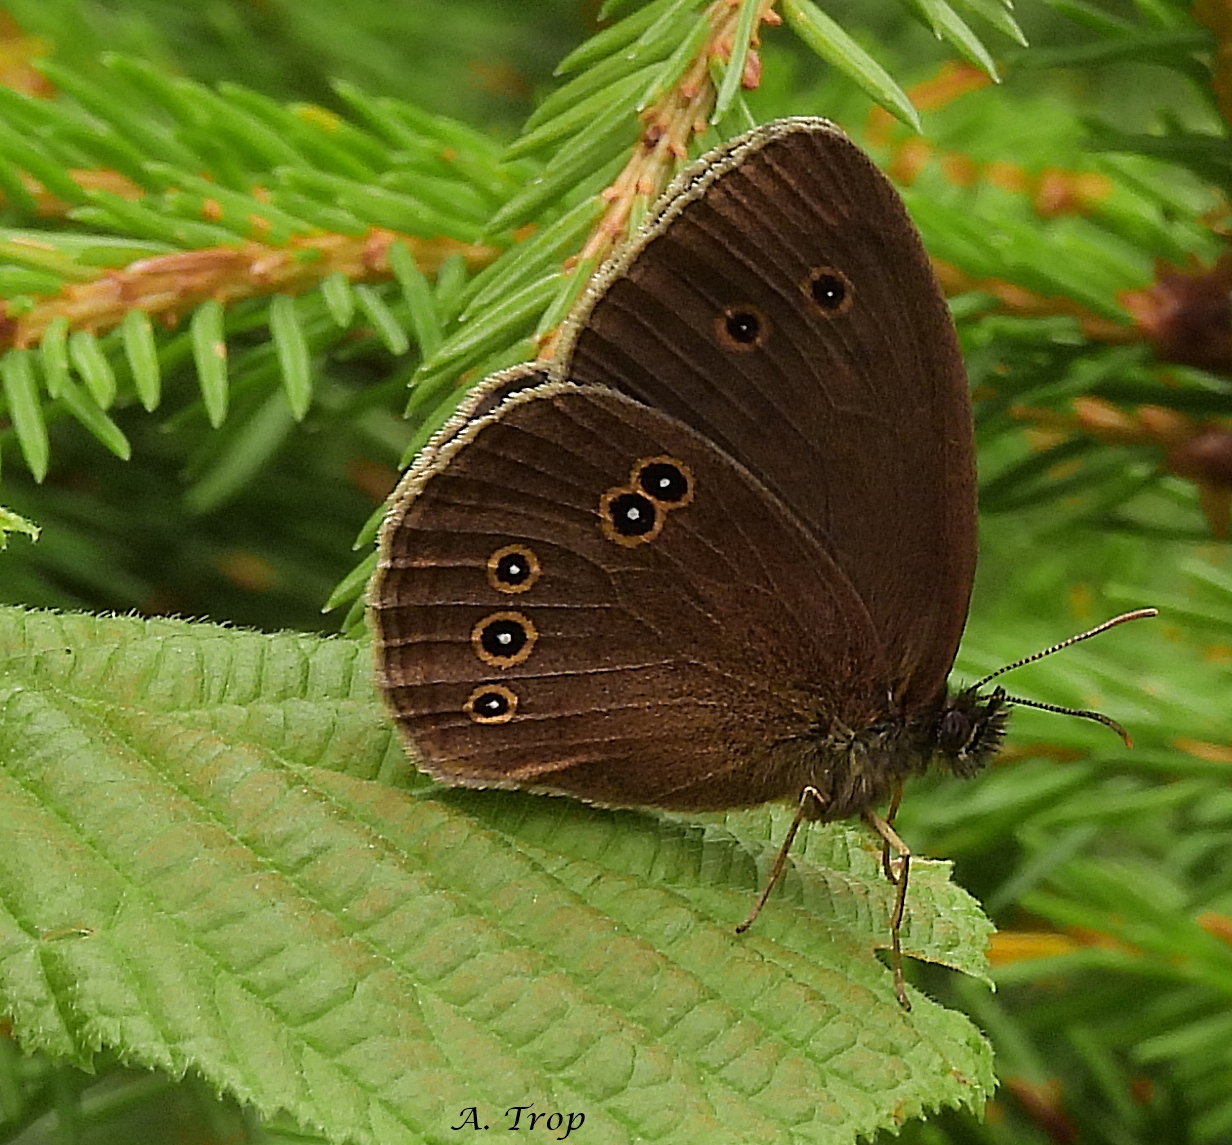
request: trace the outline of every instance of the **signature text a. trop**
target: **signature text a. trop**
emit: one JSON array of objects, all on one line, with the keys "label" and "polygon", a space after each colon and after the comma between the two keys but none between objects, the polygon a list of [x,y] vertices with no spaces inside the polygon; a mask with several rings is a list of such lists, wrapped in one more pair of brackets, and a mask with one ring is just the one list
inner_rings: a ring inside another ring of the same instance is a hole
[{"label": "signature text a. trop", "polygon": [[487,1130],[493,1128],[503,1128],[509,1130],[544,1130],[560,1134],[555,1139],[563,1141],[576,1129],[581,1129],[586,1117],[582,1112],[561,1113],[532,1112],[534,1103],[509,1107],[504,1113],[505,1125],[493,1126],[481,1121],[477,1106],[465,1107],[460,1111],[460,1123],[450,1127],[455,1131],[467,1129],[476,1130]]}]

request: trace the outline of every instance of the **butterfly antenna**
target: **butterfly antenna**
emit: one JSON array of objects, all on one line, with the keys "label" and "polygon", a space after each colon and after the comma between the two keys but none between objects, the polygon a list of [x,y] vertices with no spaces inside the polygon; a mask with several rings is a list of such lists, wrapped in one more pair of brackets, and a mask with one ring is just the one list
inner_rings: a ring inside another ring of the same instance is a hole
[{"label": "butterfly antenna", "polygon": [[[971,690],[977,690],[1001,675],[1051,655],[1070,646],[1089,639],[1129,621],[1157,616],[1159,611],[1154,608],[1142,608],[1119,615],[1097,626],[1005,666],[988,675],[976,683]],[[1119,723],[1101,713],[1089,710],[1071,708],[1005,695],[1006,701],[1016,704],[1092,720],[1108,727],[1119,735],[1127,747],[1132,747],[1131,737]]]}]

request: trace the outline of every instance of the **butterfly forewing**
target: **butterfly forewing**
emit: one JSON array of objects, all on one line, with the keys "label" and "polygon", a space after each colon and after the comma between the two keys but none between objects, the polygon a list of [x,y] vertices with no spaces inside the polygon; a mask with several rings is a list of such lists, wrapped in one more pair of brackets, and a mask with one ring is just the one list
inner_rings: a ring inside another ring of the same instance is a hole
[{"label": "butterfly forewing", "polygon": [[872,618],[878,641],[858,653],[857,676],[867,679],[884,648],[888,661],[880,692],[895,695],[902,714],[934,704],[950,670],[965,620],[976,555],[972,431],[965,377],[951,321],[919,239],[896,193],[862,152],[826,121],[796,119],[761,128],[706,159],[685,176],[627,252],[601,276],[572,321],[555,375],[612,387],[685,422],[746,467],[776,495],[847,576]]}]

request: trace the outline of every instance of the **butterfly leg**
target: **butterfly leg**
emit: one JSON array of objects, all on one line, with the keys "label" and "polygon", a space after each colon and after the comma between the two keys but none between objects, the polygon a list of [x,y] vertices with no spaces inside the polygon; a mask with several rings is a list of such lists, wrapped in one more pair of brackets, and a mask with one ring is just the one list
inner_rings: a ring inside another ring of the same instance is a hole
[{"label": "butterfly leg", "polygon": [[803,789],[797,810],[772,867],[764,888],[747,918],[735,928],[737,935],[746,932],[759,915],[772,890],[781,876],[790,850],[800,826],[803,820],[816,818],[816,814],[809,815],[810,808],[815,804],[817,808],[823,808],[825,804],[820,792],[811,785]]},{"label": "butterfly leg", "polygon": [[[896,898],[890,922],[892,944],[891,949],[891,959],[896,995],[903,1008],[909,1011],[911,1006],[906,994],[903,974],[900,935],[901,927],[904,916],[911,855],[910,850],[887,820],[870,810],[865,813],[865,820],[882,838],[886,856],[892,847],[902,863],[897,879],[890,877],[896,887]],[[886,873],[890,875],[888,857],[885,861]],[[897,810],[896,800],[891,809]]]},{"label": "butterfly leg", "polygon": [[[885,818],[885,822],[892,827],[902,800],[904,785],[900,782],[894,789]],[[890,865],[890,842],[883,838],[882,853],[882,867],[887,881],[896,886],[898,881]]]}]

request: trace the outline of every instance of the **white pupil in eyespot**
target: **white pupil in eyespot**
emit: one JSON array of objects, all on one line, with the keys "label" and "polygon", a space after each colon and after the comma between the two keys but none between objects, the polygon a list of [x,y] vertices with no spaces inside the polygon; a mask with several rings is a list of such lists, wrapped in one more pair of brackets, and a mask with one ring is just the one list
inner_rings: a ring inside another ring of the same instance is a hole
[{"label": "white pupil in eyespot", "polygon": [[638,520],[641,515],[640,510],[635,506],[631,506],[627,508],[626,513],[627,518],[631,520]]},{"label": "white pupil in eyespot", "polygon": [[512,640],[512,634],[508,632],[499,632],[496,637],[498,642],[504,645],[508,645]]},{"label": "white pupil in eyespot", "polygon": [[512,577],[516,577],[520,575],[522,571],[521,566],[515,562],[508,564],[507,571],[508,575]]}]

